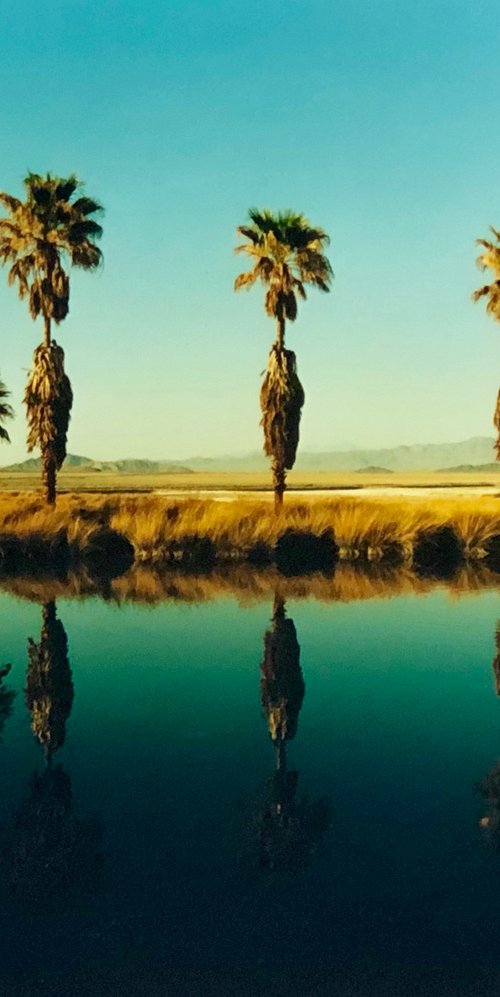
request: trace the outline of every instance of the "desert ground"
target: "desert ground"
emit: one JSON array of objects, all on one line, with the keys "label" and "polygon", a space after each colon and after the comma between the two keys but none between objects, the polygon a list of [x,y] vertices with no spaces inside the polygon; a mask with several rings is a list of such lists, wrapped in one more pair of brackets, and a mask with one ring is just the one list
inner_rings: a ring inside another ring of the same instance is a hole
[{"label": "desert ground", "polygon": [[[379,496],[390,495],[421,495],[427,491],[434,496],[455,494],[459,495],[500,494],[500,473],[438,472],[429,471],[383,474],[356,472],[292,472],[288,478],[288,494],[301,498],[303,493],[310,493],[311,497],[324,498],[337,492]],[[186,474],[135,474],[63,470],[58,475],[58,489],[60,493],[71,492],[128,492],[158,493],[173,496],[178,494],[230,498],[232,493],[249,493],[272,497],[270,472],[197,472]],[[0,470],[0,491],[24,492],[37,491],[41,486],[40,473],[13,473]]]}]

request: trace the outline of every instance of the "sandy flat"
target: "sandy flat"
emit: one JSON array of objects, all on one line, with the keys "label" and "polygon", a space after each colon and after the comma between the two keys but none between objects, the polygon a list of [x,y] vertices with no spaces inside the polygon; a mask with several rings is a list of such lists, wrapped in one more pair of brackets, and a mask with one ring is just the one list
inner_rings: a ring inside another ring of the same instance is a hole
[{"label": "sandy flat", "polygon": [[[288,498],[302,500],[330,499],[344,497],[369,498],[415,498],[419,499],[427,497],[437,498],[464,497],[476,498],[482,495],[489,496],[500,495],[500,490],[497,485],[486,485],[430,486],[374,486],[351,488],[330,488],[290,489],[285,493]],[[169,497],[176,497],[210,499],[228,502],[238,500],[273,500],[272,490],[265,490],[197,489],[184,489],[166,488],[164,489],[155,489],[154,494]]]}]

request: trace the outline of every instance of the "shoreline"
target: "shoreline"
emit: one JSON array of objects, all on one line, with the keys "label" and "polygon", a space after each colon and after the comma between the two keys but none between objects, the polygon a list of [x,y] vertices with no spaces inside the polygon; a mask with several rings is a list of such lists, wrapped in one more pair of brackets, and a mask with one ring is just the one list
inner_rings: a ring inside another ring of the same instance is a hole
[{"label": "shoreline", "polygon": [[[394,484],[372,485],[333,485],[328,487],[312,485],[308,487],[288,487],[285,492],[285,503],[287,497],[292,500],[309,498],[316,499],[342,497],[361,497],[378,498],[389,497],[393,498],[428,497],[475,497],[483,495],[500,497],[500,483],[496,485],[486,483],[436,484],[417,483],[409,485]],[[220,501],[236,501],[240,499],[248,499],[272,502],[275,496],[272,489],[253,488],[217,487],[211,488],[176,488],[155,489],[148,493],[169,498],[190,497],[200,499],[212,499]]]},{"label": "shoreline", "polygon": [[209,498],[111,493],[59,495],[56,507],[47,507],[39,495],[0,493],[0,569],[19,573],[27,567],[39,571],[45,568],[65,570],[79,566],[95,574],[120,574],[133,564],[196,570],[239,563],[262,567],[274,565],[285,575],[331,570],[339,562],[398,565],[444,577],[462,564],[484,563],[491,570],[500,570],[500,504],[495,495],[451,495],[429,496],[422,492],[409,498],[392,494],[381,496],[334,496],[309,502],[287,495],[282,513],[276,516],[270,501],[240,495],[228,502]]}]

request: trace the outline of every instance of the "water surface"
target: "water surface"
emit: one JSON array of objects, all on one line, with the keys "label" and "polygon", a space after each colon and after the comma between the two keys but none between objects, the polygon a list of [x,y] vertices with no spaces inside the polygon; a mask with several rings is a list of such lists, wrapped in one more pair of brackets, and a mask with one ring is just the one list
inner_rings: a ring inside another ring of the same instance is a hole
[{"label": "water surface", "polygon": [[424,595],[324,605],[313,600],[261,602],[243,608],[229,596],[204,604],[117,605],[97,599],[48,601],[43,605],[1,595],[2,663],[13,663],[1,686],[0,820],[2,841],[0,928],[4,993],[259,994],[495,994],[500,984],[499,926],[500,856],[497,851],[500,792],[495,766],[500,754],[500,706],[492,667],[499,602],[495,590],[458,599],[439,589]]}]

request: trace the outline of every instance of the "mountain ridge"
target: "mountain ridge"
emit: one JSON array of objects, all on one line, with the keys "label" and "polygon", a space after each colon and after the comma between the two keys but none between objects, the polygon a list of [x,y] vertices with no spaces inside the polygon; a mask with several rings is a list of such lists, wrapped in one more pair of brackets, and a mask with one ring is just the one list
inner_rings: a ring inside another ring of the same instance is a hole
[{"label": "mountain ridge", "polygon": [[[494,439],[489,437],[472,437],[455,443],[402,445],[391,448],[366,448],[320,452],[306,451],[299,453],[295,467],[299,471],[364,471],[373,473],[373,468],[382,468],[390,472],[418,471],[485,470],[494,464]],[[209,458],[203,457],[192,457],[182,461],[137,459],[123,459],[112,461],[100,461],[81,455],[68,454],[63,470],[73,470],[144,474],[155,473],[189,474],[198,471],[230,472],[235,471],[246,472],[267,470],[270,464],[262,452],[252,452],[245,454]],[[38,471],[41,466],[40,458],[30,458],[21,462],[0,467],[0,472],[21,473]]]}]

